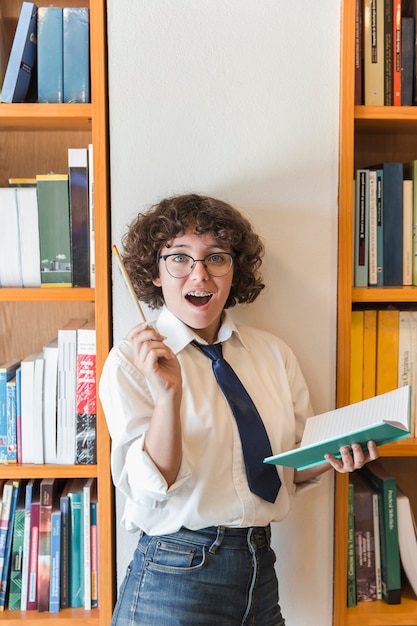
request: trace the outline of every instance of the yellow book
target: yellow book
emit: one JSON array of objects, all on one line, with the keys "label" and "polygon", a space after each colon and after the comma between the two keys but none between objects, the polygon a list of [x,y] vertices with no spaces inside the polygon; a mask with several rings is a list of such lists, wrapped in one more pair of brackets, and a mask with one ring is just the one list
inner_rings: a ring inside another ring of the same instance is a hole
[{"label": "yellow book", "polygon": [[363,367],[364,345],[364,311],[352,311],[351,318],[351,347],[350,370],[350,403],[360,402],[363,398]]},{"label": "yellow book", "polygon": [[380,310],[378,314],[377,345],[376,391],[377,395],[396,389],[398,386],[398,362],[399,340],[399,310]]},{"label": "yellow book", "polygon": [[375,396],[376,390],[376,355],[377,333],[377,310],[364,310],[364,336],[363,359],[363,399],[367,399]]}]

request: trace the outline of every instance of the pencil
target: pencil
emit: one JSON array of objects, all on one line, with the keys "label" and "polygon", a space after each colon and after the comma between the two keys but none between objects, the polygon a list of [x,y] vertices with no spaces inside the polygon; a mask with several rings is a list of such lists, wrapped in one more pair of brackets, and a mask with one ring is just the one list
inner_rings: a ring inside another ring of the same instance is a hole
[{"label": "pencil", "polygon": [[147,322],[145,317],[139,301],[135,292],[129,276],[127,272],[119,252],[117,246],[113,243],[112,249],[118,264],[119,268],[124,279],[125,284],[127,287],[132,297],[132,299],[138,311],[142,321]]}]

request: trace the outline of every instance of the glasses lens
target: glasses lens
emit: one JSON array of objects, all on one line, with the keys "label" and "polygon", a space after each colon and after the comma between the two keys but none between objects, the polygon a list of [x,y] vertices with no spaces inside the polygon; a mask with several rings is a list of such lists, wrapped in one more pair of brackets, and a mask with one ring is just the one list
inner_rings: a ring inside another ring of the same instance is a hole
[{"label": "glasses lens", "polygon": [[164,257],[166,264],[166,268],[170,275],[176,278],[183,278],[189,275],[194,267],[195,262],[199,262],[203,263],[206,270],[211,276],[220,277],[228,273],[232,265],[233,258],[230,254],[224,253],[214,253],[209,255],[202,260],[194,260],[191,256],[183,254],[178,254],[168,255]]}]

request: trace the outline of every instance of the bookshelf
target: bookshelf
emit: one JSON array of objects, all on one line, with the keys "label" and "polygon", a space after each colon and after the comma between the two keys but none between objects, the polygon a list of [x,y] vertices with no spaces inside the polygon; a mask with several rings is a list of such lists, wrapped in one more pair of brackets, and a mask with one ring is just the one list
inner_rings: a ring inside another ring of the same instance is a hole
[{"label": "bookshelf", "polygon": [[[0,104],[0,186],[7,186],[9,176],[33,177],[38,173],[53,171],[67,173],[67,148],[87,147],[90,142],[94,147],[95,242],[96,288],[56,288],[40,289],[0,288],[0,360],[4,361],[14,355],[22,357],[43,347],[71,317],[96,318],[97,344],[97,377],[110,348],[111,324],[109,261],[109,175],[108,164],[106,7],[105,0],[88,0],[81,4],[90,8],[90,40],[91,104]],[[88,611],[81,609],[63,609],[58,614],[12,611],[5,611],[1,616],[2,624],[11,624],[23,620],[36,626],[40,626],[53,619],[63,626],[107,626],[110,622],[115,599],[113,503],[113,492],[110,471],[110,442],[102,410],[98,402],[97,413],[97,464],[88,466],[30,465],[0,466],[0,478],[97,477],[99,508],[99,559],[101,565],[99,583],[99,608]],[[11,42],[22,4],[21,0],[2,0],[0,10],[0,29],[5,41]],[[54,6],[76,7],[81,5],[78,0],[58,0]],[[37,6],[49,6],[49,2],[41,0],[36,2]]]},{"label": "bookshelf", "polygon": [[[342,4],[341,19],[340,131],[339,157],[338,314],[337,337],[338,350],[337,359],[337,406],[349,404],[350,340],[351,310],[356,303],[369,304],[369,309],[380,303],[400,305],[406,303],[417,303],[417,287],[352,288],[353,240],[353,182],[356,169],[384,161],[407,161],[417,158],[417,107],[396,107],[386,106],[376,107],[354,106],[355,20],[355,1],[344,0]],[[334,601],[333,626],[401,626],[417,624],[417,600],[411,591],[404,586],[402,601],[400,605],[389,605],[382,601],[360,603],[354,608],[346,609],[348,475],[336,475],[335,496],[334,579]],[[407,477],[410,488],[406,491],[416,507],[415,488],[411,481],[417,467],[417,439],[412,438],[383,447],[381,451],[382,461],[398,476]]]}]

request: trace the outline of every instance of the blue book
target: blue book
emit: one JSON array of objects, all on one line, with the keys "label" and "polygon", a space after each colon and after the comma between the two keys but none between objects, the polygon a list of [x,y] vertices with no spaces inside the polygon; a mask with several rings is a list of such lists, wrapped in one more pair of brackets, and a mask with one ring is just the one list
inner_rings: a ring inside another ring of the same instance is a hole
[{"label": "blue book", "polygon": [[355,192],[355,222],[354,245],[354,287],[368,287],[369,257],[369,169],[360,169],[356,171]]},{"label": "blue book", "polygon": [[403,283],[403,163],[392,163],[383,163],[383,243],[384,265],[384,286],[401,286]]},{"label": "blue book", "polygon": [[0,365],[0,463],[7,463],[7,441],[8,435],[7,412],[7,383],[15,376],[20,363],[17,359],[12,359]]},{"label": "blue book", "polygon": [[60,497],[61,529],[61,545],[60,568],[60,607],[65,608],[69,607],[69,569],[70,533],[70,525],[69,502],[68,490],[70,483],[69,479]]},{"label": "blue book", "polygon": [[16,427],[17,449],[17,462],[20,463],[22,462],[21,455],[21,368],[20,365],[16,372]]},{"label": "blue book", "polygon": [[61,562],[61,518],[60,503],[59,496],[53,506],[51,517],[51,557],[50,580],[49,607],[50,612],[55,613],[59,611],[60,607],[60,580]]},{"label": "blue book", "polygon": [[37,7],[34,3],[28,2],[23,2],[5,74],[1,95],[1,100],[8,103],[17,102],[24,102],[28,94],[33,71],[36,65],[37,43]]},{"label": "blue book", "polygon": [[69,8],[67,7],[63,9],[63,65],[64,103],[86,103],[90,101],[90,78],[89,45],[89,12],[88,8]]},{"label": "blue book", "polygon": [[4,562],[0,585],[0,611],[4,610],[6,602],[6,595],[8,586],[11,556],[14,521],[18,498],[19,495],[20,481],[14,479],[13,484],[12,498],[11,500],[8,529],[6,539],[4,555]]},{"label": "blue book", "polygon": [[38,31],[37,35],[38,39],[37,73],[38,89],[38,102],[47,103],[63,103],[63,10],[59,7],[39,7],[38,12]]},{"label": "blue book", "polygon": [[16,375],[7,382],[7,463],[17,463],[17,381]]}]

